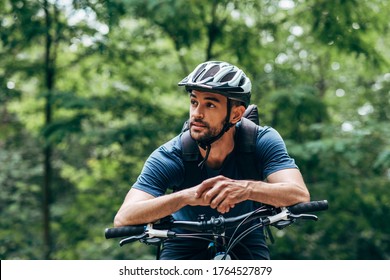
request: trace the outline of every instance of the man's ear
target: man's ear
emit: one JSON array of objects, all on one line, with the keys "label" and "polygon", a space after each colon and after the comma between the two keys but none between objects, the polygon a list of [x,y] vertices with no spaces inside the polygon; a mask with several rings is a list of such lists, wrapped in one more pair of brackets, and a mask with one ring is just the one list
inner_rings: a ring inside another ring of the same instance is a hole
[{"label": "man's ear", "polygon": [[245,107],[243,106],[233,106],[232,108],[230,120],[231,123],[235,124],[240,121],[245,111]]}]

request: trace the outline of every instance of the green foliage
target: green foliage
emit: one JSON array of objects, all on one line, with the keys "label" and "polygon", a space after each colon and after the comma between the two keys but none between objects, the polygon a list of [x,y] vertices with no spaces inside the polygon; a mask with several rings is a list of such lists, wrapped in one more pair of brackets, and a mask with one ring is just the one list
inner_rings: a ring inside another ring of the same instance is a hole
[{"label": "green foliage", "polygon": [[317,225],[302,225],[303,229],[297,231],[312,232],[316,240],[309,238],[310,242],[327,245],[322,248],[307,246],[307,241],[290,240],[291,234],[287,233],[280,238],[282,243],[296,246],[298,251],[304,253],[298,256],[277,243],[273,246],[277,256],[280,248],[282,258],[351,259],[388,259],[388,239],[390,228],[387,224],[386,219],[390,209],[390,195],[387,189],[389,184],[388,161],[383,168],[376,168],[375,162],[381,162],[389,146],[389,130],[383,124],[371,126],[372,131],[365,128],[327,137],[325,136],[320,140],[308,142],[303,145],[289,142],[291,152],[299,163],[300,167],[311,190],[312,199],[329,199],[330,210],[319,215],[321,225],[317,231]]},{"label": "green foliage", "polygon": [[42,245],[41,236],[40,218],[39,211],[31,211],[31,209],[40,209],[40,183],[39,178],[42,172],[42,166],[37,164],[40,160],[40,156],[36,141],[33,140],[23,129],[12,136],[8,136],[6,141],[1,140],[0,159],[0,205],[1,219],[0,242],[0,259],[10,258],[14,259],[25,258],[37,259],[41,258],[41,253],[37,249]]},{"label": "green foliage", "polygon": [[314,138],[318,138],[320,134],[318,130],[312,129],[315,125],[320,124],[328,119],[326,108],[326,106],[321,99],[315,88],[309,87],[299,87],[297,88],[287,89],[276,91],[269,101],[272,107],[272,118],[271,125],[278,128],[284,132],[284,137],[298,141],[309,140]]},{"label": "green foliage", "polygon": [[[252,102],[259,106],[262,124],[274,126],[285,140],[289,151],[299,165],[314,199],[329,199],[330,210],[319,214],[320,220],[315,223],[300,223],[279,231],[273,230],[276,242],[270,246],[272,259],[389,259],[390,228],[387,222],[390,206],[389,184],[390,180],[390,77],[388,71],[390,42],[388,17],[390,6],[386,1],[183,1],[121,0],[73,1],[69,4],[53,1],[0,1],[0,259],[44,259],[43,218],[43,148],[52,147],[52,171],[49,206],[52,237],[51,257],[57,259],[154,259],[155,248],[138,243],[120,249],[115,240],[104,240],[104,228],[112,226],[112,221],[127,192],[137,177],[147,156],[157,147],[178,133],[188,116],[188,102],[185,93],[175,86],[192,68],[205,59],[226,60],[241,66],[253,81]],[[48,38],[52,39],[50,52],[45,52]],[[45,119],[45,112],[50,107],[51,120]]]}]

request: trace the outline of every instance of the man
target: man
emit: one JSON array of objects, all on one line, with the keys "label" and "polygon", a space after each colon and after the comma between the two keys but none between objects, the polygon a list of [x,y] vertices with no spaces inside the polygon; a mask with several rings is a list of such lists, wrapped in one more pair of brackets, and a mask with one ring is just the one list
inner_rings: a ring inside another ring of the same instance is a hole
[{"label": "man", "polygon": [[[309,201],[309,193],[299,170],[288,154],[284,143],[279,134],[272,128],[257,126],[254,158],[260,180],[247,179],[238,163],[239,154],[237,137],[242,131],[242,117],[250,101],[251,89],[251,82],[244,72],[235,66],[225,62],[212,61],[199,64],[192,73],[180,82],[178,86],[185,86],[190,96],[190,105],[189,134],[195,145],[199,164],[190,170],[183,157],[183,139],[186,133],[182,133],[153,152],[147,160],[139,177],[127,195],[114,220],[114,225],[119,226],[141,224],[155,221],[171,214],[176,220],[196,220],[199,214],[204,214],[208,217],[222,215],[226,217],[237,216],[256,209],[256,205],[260,203],[279,207]],[[207,259],[205,252],[210,242],[181,239],[165,240],[161,254],[161,259]],[[265,240],[263,229],[258,229],[247,236],[233,252],[234,257],[241,259],[270,259]],[[190,180],[184,179],[189,172],[193,174],[201,174],[199,179]],[[167,188],[173,188],[173,192],[166,194]]]}]

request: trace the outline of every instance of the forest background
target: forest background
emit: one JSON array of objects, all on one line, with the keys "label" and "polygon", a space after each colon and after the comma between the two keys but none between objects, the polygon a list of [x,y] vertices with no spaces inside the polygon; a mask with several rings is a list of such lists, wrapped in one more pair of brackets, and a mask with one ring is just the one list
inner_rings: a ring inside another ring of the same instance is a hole
[{"label": "forest background", "polygon": [[320,221],[296,224],[281,231],[274,230],[275,244],[270,244],[272,259],[390,259],[390,20],[390,5],[389,1],[321,0],[205,1],[185,0],[0,0],[0,259],[154,259],[154,248],[137,243],[121,248],[115,240],[104,240],[104,228],[112,226],[113,217],[140,171],[146,158],[155,148],[180,132],[183,123],[188,117],[188,96],[176,84],[198,64],[206,60],[225,60],[237,65],[245,71],[253,83],[252,102],[259,107],[261,123],[276,128],[285,140],[289,152],[300,167],[314,200],[328,199],[330,210],[319,214]]}]

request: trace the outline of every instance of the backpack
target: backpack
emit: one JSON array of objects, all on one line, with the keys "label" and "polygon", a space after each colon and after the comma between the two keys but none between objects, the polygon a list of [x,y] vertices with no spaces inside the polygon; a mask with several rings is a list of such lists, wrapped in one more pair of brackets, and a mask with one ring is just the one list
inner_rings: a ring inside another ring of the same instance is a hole
[{"label": "backpack", "polygon": [[[237,157],[238,168],[245,179],[262,180],[261,175],[256,168],[255,158],[254,155],[256,144],[257,134],[259,123],[258,111],[257,106],[252,104],[246,110],[241,121],[241,126],[238,128],[235,149],[241,155]],[[187,120],[184,124],[182,130],[181,142],[182,146],[182,155],[184,162],[185,174],[183,182],[179,188],[180,189],[196,185],[202,182],[204,177],[203,174],[204,170],[200,169],[198,165],[201,159],[198,145],[195,140],[192,139],[189,132],[189,121]]]}]

